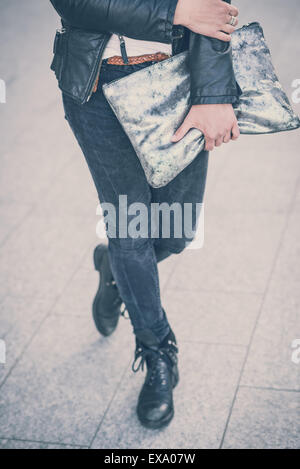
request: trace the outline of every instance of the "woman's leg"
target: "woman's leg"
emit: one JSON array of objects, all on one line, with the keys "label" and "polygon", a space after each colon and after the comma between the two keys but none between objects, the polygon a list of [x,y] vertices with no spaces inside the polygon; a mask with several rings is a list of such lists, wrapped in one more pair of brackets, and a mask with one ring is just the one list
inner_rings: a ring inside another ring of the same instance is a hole
[{"label": "woman's leg", "polygon": [[[96,186],[101,204],[108,203],[115,207],[117,218],[117,236],[109,239],[109,253],[112,272],[123,300],[129,313],[134,330],[137,335],[146,332],[154,334],[161,342],[170,330],[166,316],[161,304],[156,255],[151,238],[134,238],[120,236],[118,220],[123,210],[119,196],[127,196],[127,205],[141,203],[150,209],[151,197],[151,192],[140,163],[134,150],[128,138],[111,109],[104,96],[101,87],[103,83],[122,77],[141,68],[145,64],[125,66],[121,66],[102,64],[98,89],[87,104],[79,105],[64,94],[63,99],[66,117],[80,145],[85,157]],[[134,218],[128,215],[128,223]]]}]

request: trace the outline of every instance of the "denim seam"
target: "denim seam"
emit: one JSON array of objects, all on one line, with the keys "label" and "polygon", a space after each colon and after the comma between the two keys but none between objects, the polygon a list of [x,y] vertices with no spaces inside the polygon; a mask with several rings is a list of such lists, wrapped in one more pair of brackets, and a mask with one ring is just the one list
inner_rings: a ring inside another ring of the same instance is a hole
[{"label": "denim seam", "polygon": [[[123,265],[124,276],[126,280],[127,284],[127,288],[129,289],[131,296],[136,307],[139,312],[139,316],[142,323],[143,322],[145,325],[144,317],[138,303],[136,298],[132,291],[132,290],[128,277],[128,275],[126,267],[126,263],[125,263],[121,252],[120,258]],[[135,327],[134,325],[133,323],[133,327]]]},{"label": "denim seam", "polygon": [[151,243],[152,253],[151,257],[152,265],[156,275],[155,276],[155,282],[156,294],[156,298],[159,304],[161,312],[162,312],[162,308],[160,296],[159,280],[159,276],[156,258],[154,248],[153,243]]}]

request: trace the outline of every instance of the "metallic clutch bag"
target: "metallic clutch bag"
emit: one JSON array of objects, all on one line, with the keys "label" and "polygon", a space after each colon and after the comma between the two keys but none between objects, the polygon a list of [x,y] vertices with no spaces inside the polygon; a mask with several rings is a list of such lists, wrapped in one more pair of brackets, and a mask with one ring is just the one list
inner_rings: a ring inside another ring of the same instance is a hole
[{"label": "metallic clutch bag", "polygon": [[[171,143],[171,138],[186,116],[190,108],[190,76],[188,66],[188,51],[184,51],[165,60],[103,85],[102,89],[107,100],[129,138],[141,163],[150,185],[156,188],[164,186],[180,173],[199,153],[204,147],[204,138],[200,129],[192,128],[179,142]],[[300,127],[300,120],[293,110],[275,72],[261,26],[257,23],[251,23],[236,30],[232,35],[232,52],[235,77],[243,92],[235,109],[241,134],[261,134],[292,130]]]}]

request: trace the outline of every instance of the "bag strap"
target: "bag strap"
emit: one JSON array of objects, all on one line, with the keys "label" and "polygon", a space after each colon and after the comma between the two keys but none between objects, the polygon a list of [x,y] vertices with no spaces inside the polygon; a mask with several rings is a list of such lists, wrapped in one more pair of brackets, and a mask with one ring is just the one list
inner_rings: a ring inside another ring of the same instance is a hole
[{"label": "bag strap", "polygon": [[128,64],[129,62],[126,50],[125,41],[123,36],[119,34],[118,35],[120,43],[121,54],[123,59],[124,63]]}]

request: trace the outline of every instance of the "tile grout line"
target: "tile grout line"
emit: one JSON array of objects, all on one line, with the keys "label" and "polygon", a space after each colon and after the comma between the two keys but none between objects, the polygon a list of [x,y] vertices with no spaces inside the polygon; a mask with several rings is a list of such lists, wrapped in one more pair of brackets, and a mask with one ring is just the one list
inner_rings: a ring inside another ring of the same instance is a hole
[{"label": "tile grout line", "polygon": [[175,291],[196,293],[196,292],[209,293],[218,293],[230,295],[235,294],[249,295],[258,296],[262,296],[264,292],[263,291],[247,290],[228,290],[216,289],[210,288],[212,289],[200,288],[194,288],[190,289],[169,287],[165,289],[169,292]]},{"label": "tile grout line", "polygon": [[106,417],[115,398],[118,393],[119,389],[127,371],[130,365],[131,359],[130,359],[125,367],[120,380],[119,381],[116,385],[115,389],[109,402],[98,425],[95,432],[93,437],[87,449],[91,449],[92,445],[93,445],[96,438]]},{"label": "tile grout line", "polygon": [[[16,438],[9,438],[0,436],[0,440],[9,441],[21,442],[28,443],[32,443],[43,444],[52,445],[67,446],[77,448],[81,448],[88,449],[88,446],[84,445],[76,445],[67,443],[51,442],[39,440],[24,439]],[[1,446],[0,448],[1,450]]]},{"label": "tile grout line", "polygon": [[294,389],[276,388],[264,386],[243,385],[240,385],[240,388],[253,389],[261,390],[263,391],[267,391],[265,390],[271,391],[295,393],[300,393],[300,389]]},{"label": "tile grout line", "polygon": [[193,340],[186,340],[184,339],[179,341],[181,342],[179,343],[194,344],[209,346],[215,346],[228,347],[247,348],[247,345],[245,344],[238,344],[240,343],[235,344],[231,343],[213,342],[209,342]]},{"label": "tile grout line", "polygon": [[285,222],[283,227],[277,249],[275,253],[274,257],[268,277],[257,316],[254,325],[250,338],[243,363],[239,375],[237,384],[233,398],[225,425],[224,430],[220,444],[219,449],[222,449],[223,447],[226,435],[229,425],[234,406],[236,401],[238,392],[241,385],[241,381],[250,352],[251,348],[257,328],[263,309],[270,284],[277,262],[280,251],[286,234],[291,216],[296,198],[298,190],[298,186],[300,185],[300,178],[296,182],[293,195],[291,199],[290,206],[286,216]]},{"label": "tile grout line", "polygon": [[[0,250],[1,250],[9,239],[14,230],[18,227],[23,225],[23,224],[26,220],[28,216],[31,217],[35,209],[35,204],[32,204],[28,210],[18,223],[15,223],[1,241],[0,244]],[[6,206],[8,205],[6,204],[5,204]]]}]

